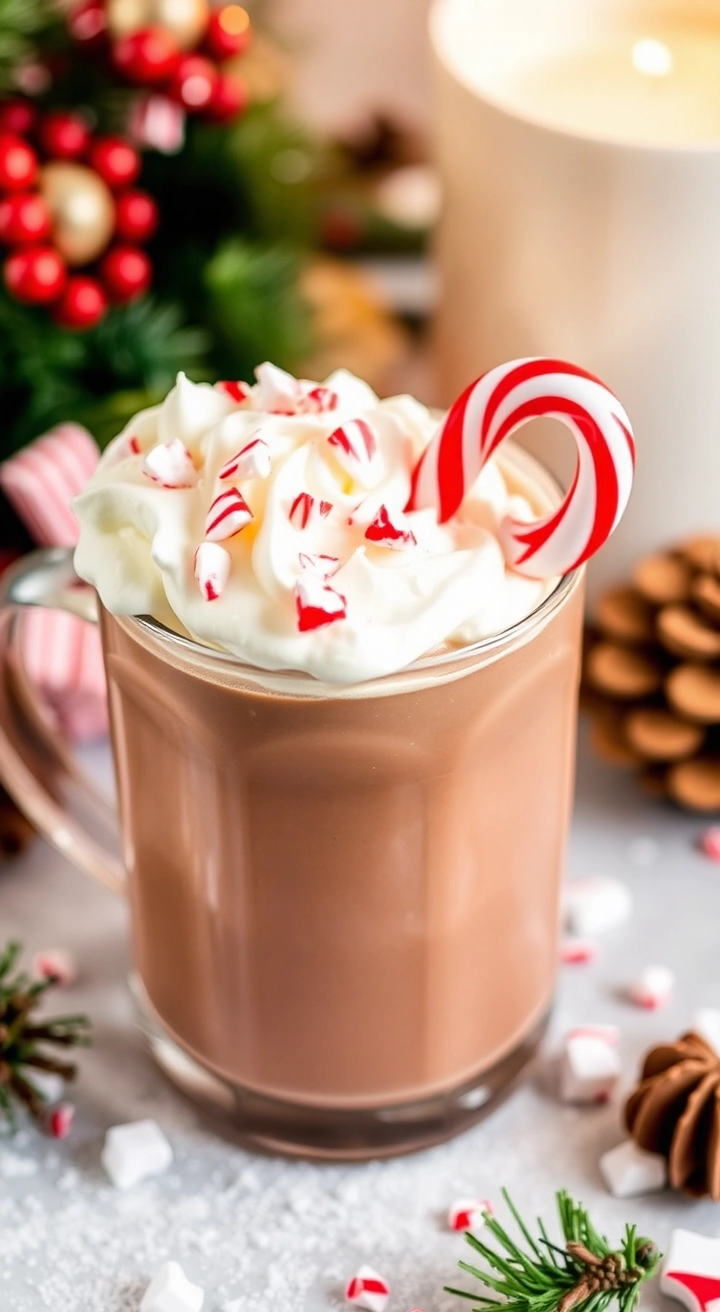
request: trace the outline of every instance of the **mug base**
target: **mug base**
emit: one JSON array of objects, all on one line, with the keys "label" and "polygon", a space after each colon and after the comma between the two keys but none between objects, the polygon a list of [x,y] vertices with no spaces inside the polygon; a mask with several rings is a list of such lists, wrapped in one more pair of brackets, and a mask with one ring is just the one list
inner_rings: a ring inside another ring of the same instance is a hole
[{"label": "mug base", "polygon": [[550,1012],[546,1013],[517,1047],[492,1067],[450,1091],[424,1099],[385,1107],[346,1109],[319,1107],[268,1097],[218,1076],[189,1055],[165,1030],[138,980],[131,983],[139,1026],[159,1067],[174,1085],[224,1129],[252,1147],[270,1153],[321,1161],[360,1161],[402,1155],[436,1145],[463,1132],[485,1117],[507,1096],[535,1054],[547,1028]]}]

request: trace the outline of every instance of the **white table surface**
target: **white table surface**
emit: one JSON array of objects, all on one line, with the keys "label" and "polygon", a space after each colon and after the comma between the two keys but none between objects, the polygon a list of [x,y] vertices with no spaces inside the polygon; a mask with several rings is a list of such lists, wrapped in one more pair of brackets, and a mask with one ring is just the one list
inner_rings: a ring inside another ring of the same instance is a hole
[{"label": "white table surface", "polygon": [[[344,1308],[343,1284],[361,1262],[369,1262],[392,1283],[391,1312],[448,1312],[473,1306],[442,1293],[444,1283],[456,1283],[456,1261],[471,1251],[445,1225],[446,1206],[457,1197],[477,1196],[497,1202],[501,1185],[507,1184],[523,1212],[553,1214],[555,1189],[564,1186],[591,1205],[596,1222],[614,1242],[628,1218],[664,1246],[674,1225],[720,1235],[720,1207],[667,1193],[621,1203],[607,1195],[598,1172],[599,1155],[620,1140],[619,1103],[586,1109],[559,1105],[552,1084],[552,1053],[562,1032],[576,1022],[608,1021],[620,1024],[625,1086],[631,1085],[645,1047],[681,1032],[698,1006],[720,1006],[720,869],[696,850],[703,822],[643,799],[625,777],[583,758],[569,858],[569,874],[612,873],[628,881],[636,900],[633,921],[603,937],[595,964],[564,968],[549,1042],[532,1078],[487,1120],[449,1144],[414,1156],[359,1166],[316,1165],[259,1156],[217,1136],[155,1069],[134,1028],[126,985],[126,909],[38,841],[27,853],[0,867],[0,941],[19,936],[30,951],[54,945],[74,950],[83,975],[75,986],[55,998],[58,1010],[87,1011],[94,1021],[95,1046],[81,1057],[81,1077],[71,1095],[78,1112],[70,1138],[57,1143],[26,1127],[12,1140],[0,1140],[0,1312],[136,1312],[147,1281],[164,1261],[174,1257],[205,1290],[205,1312],[320,1312]],[[176,1160],[166,1173],[123,1193],[110,1186],[99,1161],[106,1127],[142,1117],[156,1117],[172,1142]],[[668,964],[677,974],[676,996],[664,1010],[649,1013],[630,1006],[622,990],[642,964]],[[654,1285],[643,1298],[649,1312],[667,1303]]]}]

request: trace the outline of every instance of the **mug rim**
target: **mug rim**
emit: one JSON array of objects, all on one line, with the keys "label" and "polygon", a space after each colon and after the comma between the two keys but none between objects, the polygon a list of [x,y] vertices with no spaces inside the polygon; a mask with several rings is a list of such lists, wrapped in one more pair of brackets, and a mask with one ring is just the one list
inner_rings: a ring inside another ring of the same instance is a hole
[{"label": "mug rim", "polygon": [[332,683],[318,679],[305,671],[289,668],[270,669],[256,665],[222,649],[212,647],[177,632],[150,615],[117,615],[107,612],[120,626],[136,627],[152,642],[158,642],[190,658],[199,658],[211,664],[218,672],[265,682],[278,681],[300,685],[294,691],[310,695],[351,696],[361,691],[377,689],[396,680],[404,681],[418,675],[430,681],[435,671],[442,673],[454,666],[461,673],[469,666],[486,657],[497,658],[505,648],[515,649],[531,639],[539,628],[543,627],[574,593],[584,576],[584,564],[562,576],[555,586],[531,612],[508,628],[470,644],[449,648],[435,654],[427,654],[393,672],[354,683]]}]

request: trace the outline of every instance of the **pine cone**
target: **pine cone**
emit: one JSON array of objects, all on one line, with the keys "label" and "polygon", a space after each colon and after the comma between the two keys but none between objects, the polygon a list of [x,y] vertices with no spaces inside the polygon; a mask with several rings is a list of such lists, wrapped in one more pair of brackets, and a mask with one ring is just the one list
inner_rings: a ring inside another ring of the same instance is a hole
[{"label": "pine cone", "polygon": [[709,1196],[715,1201],[720,1201],[720,1055],[699,1035],[690,1031],[673,1044],[660,1045],[652,1049],[645,1058],[641,1081],[626,1102],[624,1112],[626,1128],[640,1147],[667,1157],[670,1186],[695,1197]]},{"label": "pine cone", "polygon": [[638,770],[644,786],[655,794],[669,797],[693,811],[720,811],[720,537],[702,537],[686,543],[666,553],[640,561],[628,585],[604,594],[597,607],[594,628],[587,633],[583,687],[585,703],[593,719],[593,744],[598,754],[614,765]]}]

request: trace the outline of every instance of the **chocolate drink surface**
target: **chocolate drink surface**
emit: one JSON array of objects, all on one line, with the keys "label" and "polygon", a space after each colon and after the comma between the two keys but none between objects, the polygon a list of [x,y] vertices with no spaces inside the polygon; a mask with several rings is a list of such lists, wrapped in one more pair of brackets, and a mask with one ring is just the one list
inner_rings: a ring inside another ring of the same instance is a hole
[{"label": "chocolate drink surface", "polygon": [[556,977],[558,889],[572,788],[582,605],[582,582],[576,577],[517,635],[483,652],[397,676],[388,692],[378,680],[377,695],[282,695],[225,668],[214,672],[178,643],[176,651],[134,621],[102,614],[112,726],[132,909],[135,968],[164,1031],[201,1064],[234,1084],[289,1102],[340,1108],[380,1107],[420,1099],[471,1081],[519,1047],[548,1011]]}]

